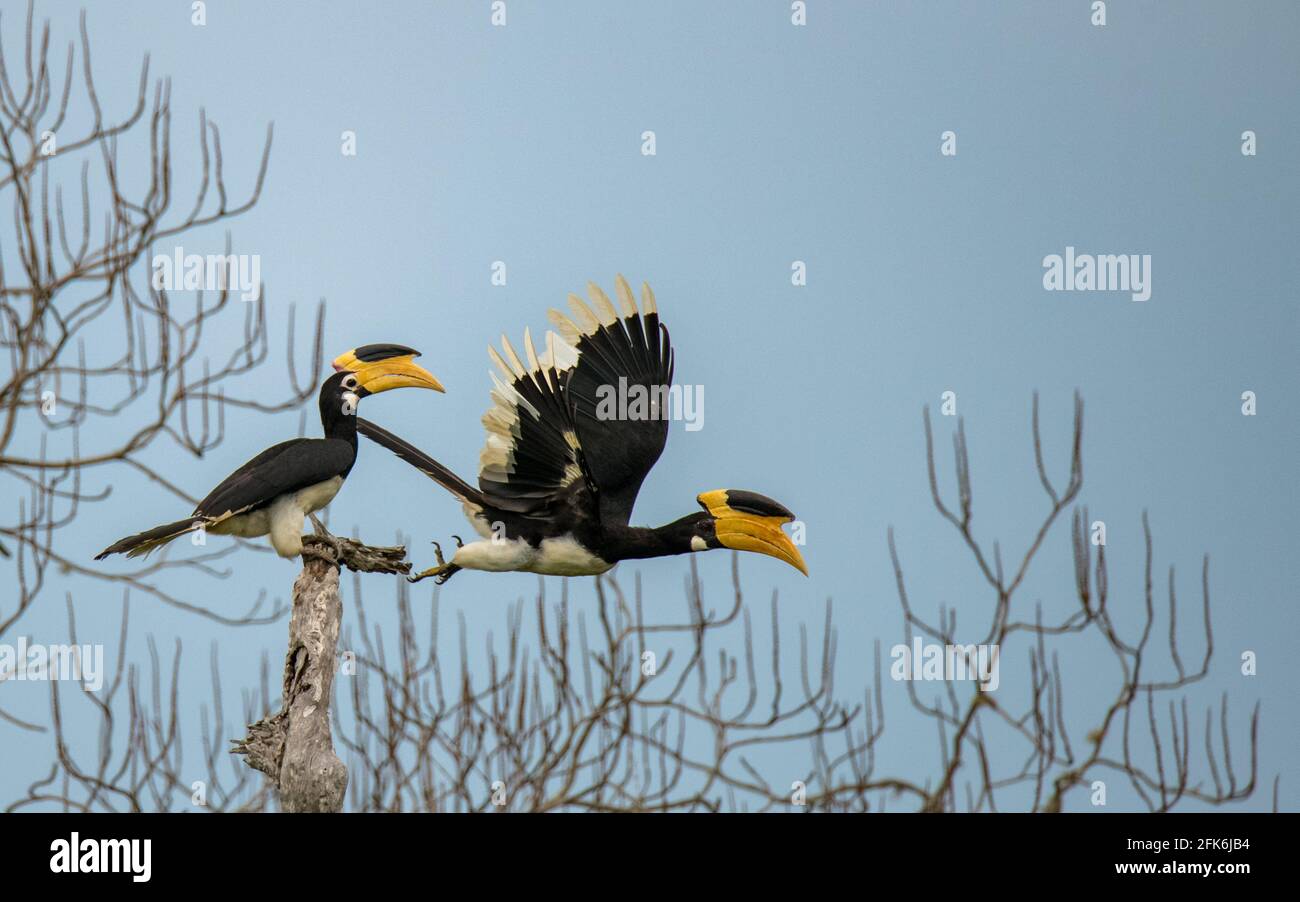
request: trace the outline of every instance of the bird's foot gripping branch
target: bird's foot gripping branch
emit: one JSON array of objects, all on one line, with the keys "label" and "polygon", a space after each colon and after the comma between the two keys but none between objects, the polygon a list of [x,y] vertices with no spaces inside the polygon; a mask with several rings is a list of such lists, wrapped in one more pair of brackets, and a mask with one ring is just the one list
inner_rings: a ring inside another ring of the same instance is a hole
[{"label": "bird's foot gripping branch", "polygon": [[328,532],[316,517],[311,515],[316,533],[302,536],[302,556],[305,562],[311,559],[320,559],[340,567],[344,566],[355,572],[401,574],[409,574],[412,564],[406,559],[406,546],[370,546],[356,540],[335,536]]},{"label": "bird's foot gripping branch", "polygon": [[276,784],[285,811],[341,811],[348,780],[346,768],[333,749],[329,716],[342,607],[338,587],[340,568],[345,566],[354,571],[407,574],[411,568],[404,546],[376,547],[331,535],[316,521],[316,534],[303,536],[302,569],[293,587],[293,602],[283,683],[283,704],[281,710],[249,726],[247,737],[233,742],[232,753],[244,755],[246,764],[268,775]]}]

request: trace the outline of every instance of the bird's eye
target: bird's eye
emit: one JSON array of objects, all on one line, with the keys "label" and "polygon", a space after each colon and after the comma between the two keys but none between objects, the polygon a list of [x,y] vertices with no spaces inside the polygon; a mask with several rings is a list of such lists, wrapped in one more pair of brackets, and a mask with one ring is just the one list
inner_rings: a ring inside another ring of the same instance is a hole
[{"label": "bird's eye", "polygon": [[350,391],[355,390],[358,386],[358,381],[355,375],[351,374],[345,377],[342,384],[344,388]]}]

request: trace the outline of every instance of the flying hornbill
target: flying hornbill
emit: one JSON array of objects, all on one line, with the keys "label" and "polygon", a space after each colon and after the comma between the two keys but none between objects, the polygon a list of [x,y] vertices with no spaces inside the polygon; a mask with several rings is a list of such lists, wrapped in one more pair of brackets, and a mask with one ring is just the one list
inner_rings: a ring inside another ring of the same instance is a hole
[{"label": "flying hornbill", "polygon": [[360,347],[334,360],[335,373],[323,382],[318,403],[325,438],[296,438],[270,447],[233,472],[199,503],[190,517],[119,540],[96,556],[96,561],[123,551],[129,558],[145,555],[186,533],[201,529],[209,533],[251,538],[270,534],[270,543],[280,557],[291,558],[301,554],[303,518],[329,505],[352,468],[357,456],[357,408],[361,398],[400,387],[416,387],[444,391],[437,378],[412,361],[420,352],[400,345],[378,344]]},{"label": "flying hornbill", "polygon": [[[569,576],[602,574],[620,560],[660,557],[723,547],[772,555],[808,574],[802,555],[780,526],[795,519],[784,506],[758,493],[735,490],[706,491],[696,498],[706,512],[691,514],[659,528],[630,527],[629,521],[639,488],[664,448],[668,431],[668,402],[674,359],[667,330],[659,321],[653,293],[643,284],[640,311],[625,279],[617,277],[617,293],[621,314],[597,285],[588,285],[594,310],[573,294],[569,296],[573,319],[553,309],[549,317],[560,333],[547,332],[545,353],[538,355],[527,329],[524,334],[526,365],[503,335],[501,354],[489,346],[489,354],[502,375],[493,374],[492,407],[481,420],[489,433],[481,454],[477,489],[398,436],[364,419],[357,419],[359,431],[419,469],[462,501],[466,515],[484,540],[459,545],[451,562],[445,562],[435,542],[438,565],[408,579],[415,581],[434,575],[440,584],[460,569],[527,572]],[[624,404],[622,419],[608,402],[616,390],[645,403]]]}]

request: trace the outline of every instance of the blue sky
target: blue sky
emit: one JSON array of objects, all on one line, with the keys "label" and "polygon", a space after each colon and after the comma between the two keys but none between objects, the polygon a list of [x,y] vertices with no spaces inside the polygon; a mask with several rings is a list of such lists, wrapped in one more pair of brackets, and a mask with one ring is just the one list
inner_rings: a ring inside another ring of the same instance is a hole
[{"label": "blue sky", "polygon": [[[232,226],[235,252],[260,254],[277,354],[288,306],[327,302],[327,355],[373,340],[411,343],[448,389],[446,396],[403,391],[367,401],[362,415],[393,428],[469,478],[475,471],[489,389],[487,343],[545,327],[545,311],[593,279],[612,291],[614,273],[651,282],[677,350],[677,381],[705,388],[705,428],[691,433],[674,423],[666,452],[644,487],[633,521],[658,525],[693,510],[697,492],[730,486],[777,497],[807,524],[809,580],[768,558],[742,561],[743,581],[756,602],[778,589],[784,625],[819,621],[824,600],[834,598],[844,687],[863,680],[873,644],[904,641],[885,533],[892,525],[917,608],[956,607],[964,624],[984,626],[991,599],[960,541],[929,503],[921,406],[934,412],[942,483],[951,498],[950,419],[936,415],[942,392],[955,391],[971,448],[976,534],[1017,560],[1045,509],[1029,441],[1031,393],[1040,392],[1049,472],[1065,479],[1073,391],[1086,399],[1083,504],[1107,523],[1113,606],[1136,616],[1141,600],[1141,511],[1150,511],[1158,587],[1175,564],[1192,654],[1201,647],[1194,613],[1202,554],[1209,553],[1217,648],[1208,680],[1190,692],[1194,713],[1228,692],[1242,737],[1251,705],[1263,702],[1260,764],[1266,785],[1281,772],[1281,806],[1297,808],[1297,585],[1295,464],[1300,431],[1289,401],[1296,387],[1299,82],[1300,8],[1290,3],[1110,4],[1106,27],[1089,25],[1088,3],[810,3],[806,27],[791,26],[788,3],[548,4],[509,0],[507,27],[492,27],[488,3],[209,3],[207,26],[191,26],[187,4],[91,5],[89,23],[99,93],[111,115],[130,106],[143,51],[172,83],[173,151],[183,185],[196,169],[193,114],[201,105],[221,127],[228,183],[237,195],[250,186],[268,121],[276,132],[264,198]],[[378,541],[414,534],[414,555],[465,526],[456,502],[384,452],[363,444],[359,465],[330,511],[332,526]],[[165,649],[178,636],[190,651],[187,691],[203,698],[207,643],[219,641],[228,686],[252,685],[261,653],[280,661],[286,624],[228,630],[140,598],[134,603],[140,655],[145,621]],[[1124,292],[1045,292],[1041,260],[1070,246],[1081,252],[1152,255],[1152,299],[1134,304]],[[231,420],[227,442],[201,462],[158,447],[155,458],[197,495],[274,439],[297,434],[299,415]],[[18,632],[57,638],[66,633],[62,594],[71,592],[82,632],[112,642],[121,597],[95,583],[61,577]],[[86,558],[117,536],[185,513],[144,482],[113,486],[131,504],[87,508],[78,527]],[[535,594],[536,577],[463,573],[442,591],[446,610],[465,610],[472,630],[501,629],[507,602]],[[296,568],[264,555],[243,555],[231,580],[198,586],[196,600],[233,615],[264,589],[286,597]],[[1068,521],[1059,522],[1020,596],[1020,615],[1071,601]],[[1063,646],[1082,723],[1115,669],[1104,646]],[[908,715],[902,686],[884,686],[892,717],[884,754],[902,767],[934,743],[930,725]],[[11,798],[44,767],[47,738],[6,738],[0,797]],[[685,561],[637,564],[649,597],[678,612]],[[77,3],[41,2],[58,45],[76,36]],[[705,582],[725,594],[729,556],[700,557]],[[8,710],[35,715],[47,697],[7,690]],[[18,59],[18,17],[6,8],[0,31],[9,59]],[[207,340],[236,346],[244,321],[237,310]],[[186,238],[186,250],[218,252],[221,229]],[[1257,653],[1258,676],[1241,676],[1240,654]],[[1241,132],[1257,132],[1258,155],[1241,155]],[[342,131],[357,133],[356,157],[340,154]],[[807,263],[807,286],[790,284],[794,260]],[[1258,416],[1242,416],[1240,395],[1257,394]],[[509,267],[506,287],[489,281],[496,260]],[[946,130],[956,132],[957,155],[939,153]],[[656,155],[641,154],[643,131],[655,131]],[[1111,808],[1138,804],[1116,784]],[[1003,691],[1023,701],[1025,684],[1004,680]],[[369,610],[390,591],[375,577]],[[1267,787],[1245,807],[1268,807]]]}]

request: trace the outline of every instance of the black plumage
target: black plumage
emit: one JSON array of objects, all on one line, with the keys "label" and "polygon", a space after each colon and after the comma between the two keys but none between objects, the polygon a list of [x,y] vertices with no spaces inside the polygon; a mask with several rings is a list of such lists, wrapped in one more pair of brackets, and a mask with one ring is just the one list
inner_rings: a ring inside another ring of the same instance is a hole
[{"label": "black plumage", "polygon": [[504,337],[501,352],[488,349],[502,376],[494,375],[493,406],[482,419],[489,436],[481,454],[477,489],[404,439],[361,418],[357,430],[430,476],[464,503],[470,520],[487,541],[461,547],[452,561],[425,572],[442,580],[463,568],[577,575],[603,572],[619,560],[662,556],[732,546],[718,524],[754,521],[744,528],[761,536],[765,547],[743,547],[775,555],[803,570],[802,558],[778,526],[794,517],[770,498],[764,512],[707,505],[708,492],[698,498],[706,510],[654,529],[628,526],[641,485],[665,449],[674,358],[668,330],[660,321],[652,292],[643,286],[641,310],[621,276],[617,282],[620,313],[598,287],[590,286],[593,308],[571,295],[572,318],[553,310],[550,318],[562,334],[548,333],[544,352],[539,354],[525,331],[523,360]]},{"label": "black plumage", "polygon": [[119,552],[131,557],[145,555],[182,535],[201,529],[212,534],[251,537],[270,534],[273,547],[284,557],[296,556],[300,552],[302,517],[328,505],[353,468],[357,454],[357,407],[361,397],[402,385],[441,389],[434,378],[411,361],[417,352],[399,345],[372,345],[350,352],[351,367],[335,373],[323,382],[318,399],[324,438],[294,438],[266,449],[234,471],[197,504],[190,517],[119,540],[96,556],[96,561]]},{"label": "black plumage", "polygon": [[348,374],[338,373],[330,377],[323,386],[320,395],[320,411],[325,438],[295,438],[268,448],[240,467],[209,493],[195,508],[196,515],[214,518],[229,513],[245,512],[267,505],[280,495],[312,486],[336,476],[346,478],[355,463],[357,452],[356,416],[341,413],[345,403],[340,385]]}]

